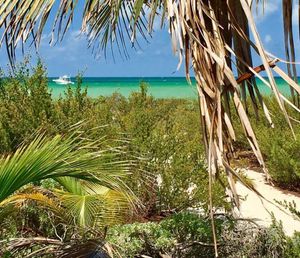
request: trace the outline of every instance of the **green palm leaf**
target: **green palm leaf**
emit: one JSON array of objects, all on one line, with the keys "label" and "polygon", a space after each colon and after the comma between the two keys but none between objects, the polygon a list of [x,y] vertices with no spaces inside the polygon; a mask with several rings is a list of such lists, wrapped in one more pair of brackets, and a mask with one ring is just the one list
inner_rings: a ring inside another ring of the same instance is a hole
[{"label": "green palm leaf", "polygon": [[79,180],[71,178],[64,178],[62,184],[67,191],[57,191],[56,193],[62,205],[69,213],[68,218],[69,222],[75,220],[77,225],[84,227],[105,226],[123,222],[126,217],[134,210],[134,206],[138,203],[136,198],[126,189],[113,190],[103,186],[100,184],[92,184],[84,182],[80,182]]},{"label": "green palm leaf", "polygon": [[[119,49],[123,49],[126,56],[126,37],[132,44],[136,39],[136,31],[146,38],[147,29],[150,34],[153,29],[153,20],[159,13],[162,17],[162,23],[168,23],[174,52],[178,53],[179,59],[179,65],[185,61],[187,79],[189,80],[189,71],[191,62],[197,83],[201,113],[201,120],[204,143],[206,148],[209,171],[211,180],[220,172],[220,165],[226,173],[235,202],[238,206],[238,198],[235,189],[232,170],[229,165],[228,157],[232,156],[233,144],[235,137],[230,112],[230,101],[232,101],[250,145],[259,162],[268,176],[267,170],[256,138],[248,116],[246,98],[247,91],[249,93],[253,109],[257,115],[260,105],[272,127],[271,117],[257,86],[253,76],[260,78],[274,93],[279,106],[292,130],[292,125],[286,109],[287,104],[298,111],[300,88],[297,83],[291,83],[290,77],[297,81],[296,66],[292,63],[295,59],[295,52],[292,21],[293,9],[293,1],[283,0],[283,17],[285,44],[288,63],[288,75],[276,67],[274,71],[290,85],[294,103],[292,103],[279,92],[272,70],[279,60],[265,50],[256,26],[252,11],[257,7],[264,6],[264,1],[230,0],[226,1],[212,0],[189,0],[185,1],[175,0],[87,0],[84,7],[82,29],[87,34],[90,46],[105,51],[108,44],[116,43]],[[4,29],[3,40],[5,41],[9,57],[13,64],[15,57],[15,49],[19,41],[25,42],[32,33],[34,42],[38,43],[50,11],[54,6],[55,1],[19,0],[0,0],[0,28]],[[73,13],[77,1],[67,0],[60,0],[53,31],[58,30],[58,38],[62,37],[72,21]],[[252,63],[252,50],[259,55],[263,65],[254,69]],[[261,77],[258,73],[263,70],[267,71],[267,80]],[[0,194],[4,196],[12,193],[4,187]],[[240,77],[235,79],[235,69]],[[21,185],[16,177],[17,188]],[[63,27],[64,16],[68,17]],[[0,173],[0,184],[3,184]],[[146,10],[150,14],[146,17]],[[211,190],[211,182],[209,188]]]},{"label": "green palm leaf", "polygon": [[17,193],[7,198],[2,202],[0,212],[3,213],[1,217],[3,218],[7,212],[12,210],[12,204],[16,208],[20,208],[29,201],[34,201],[39,204],[38,208],[50,210],[56,217],[60,221],[71,226],[82,228],[101,228],[108,226],[125,222],[133,211],[134,213],[134,205],[138,203],[133,195],[130,199],[126,193],[109,189],[100,185],[95,186],[93,190],[86,191],[85,186],[81,183],[78,182],[75,193],[56,189],[46,191],[42,189],[34,187],[25,188],[22,192]]},{"label": "green palm leaf", "polygon": [[[290,105],[295,109],[295,105],[284,98],[277,88],[271,69],[275,66],[277,60],[266,52],[261,41],[253,18],[252,9],[256,7],[264,6],[264,1],[199,1],[165,1],[157,0],[151,1],[129,0],[87,0],[84,4],[82,19],[82,31],[86,32],[89,43],[95,49],[106,50],[107,45],[115,42],[119,49],[123,49],[126,56],[126,42],[135,43],[137,30],[144,38],[153,31],[154,18],[160,15],[163,23],[168,23],[172,40],[173,50],[178,53],[180,65],[184,58],[188,80],[191,60],[194,68],[200,98],[201,116],[203,131],[209,164],[213,174],[218,174],[214,164],[220,164],[229,172],[224,164],[229,161],[221,159],[229,155],[233,148],[232,143],[235,139],[233,128],[230,118],[229,102],[232,100],[239,116],[247,138],[258,160],[268,176],[261,152],[247,114],[246,93],[249,92],[255,113],[258,114],[259,104],[263,109],[267,118],[272,125],[271,117],[252,75],[259,75],[252,67],[251,48],[261,57],[263,68],[267,73],[269,81],[263,80],[265,84],[273,90],[279,105],[292,130],[291,123],[284,104]],[[14,52],[18,42],[25,42],[32,35],[33,42],[38,45],[45,24],[49,17],[49,13],[52,9],[56,14],[53,27],[53,36],[57,31],[58,40],[62,38],[72,21],[74,9],[77,5],[77,0],[44,1],[30,0],[0,0],[0,26],[4,31],[2,39],[6,44],[10,58],[14,59]],[[289,61],[294,61],[295,57],[293,33],[291,25],[292,9],[292,1],[283,1],[283,5],[286,53]],[[236,79],[234,75],[234,65],[240,75],[249,74],[247,81]],[[295,65],[292,65],[293,69],[288,65],[289,75],[297,79]],[[292,91],[300,93],[300,88],[295,84],[290,84]],[[250,35],[250,29],[254,37],[252,42]],[[236,59],[236,65],[232,60],[233,55]],[[216,155],[220,152],[225,155]]]},{"label": "green palm leaf", "polygon": [[[99,151],[98,142],[91,142],[80,138],[74,134],[69,137],[57,136],[51,139],[42,135],[38,136],[27,146],[22,146],[12,155],[4,157],[0,160],[0,206],[4,207],[17,202],[22,202],[28,200],[33,200],[39,202],[44,207],[50,209],[60,218],[71,224],[75,221],[76,226],[86,227],[101,226],[122,222],[125,214],[128,214],[133,211],[138,202],[135,196],[123,181],[130,173],[130,167],[127,161],[119,161],[118,156],[118,152],[113,149]],[[63,190],[57,189],[52,193],[47,190],[28,187],[22,190],[22,186],[49,178],[54,179],[61,185]]]},{"label": "green palm leaf", "polygon": [[28,146],[24,145],[19,148],[14,154],[0,158],[0,203],[16,191],[27,184],[49,178],[56,179],[67,176],[101,184],[110,189],[127,189],[129,191],[123,181],[125,177],[129,172],[129,167],[127,162],[117,161],[116,160],[118,154],[112,150],[110,151],[100,151],[96,142],[92,143],[75,135],[68,137],[57,136],[50,138],[40,135],[35,138]]}]

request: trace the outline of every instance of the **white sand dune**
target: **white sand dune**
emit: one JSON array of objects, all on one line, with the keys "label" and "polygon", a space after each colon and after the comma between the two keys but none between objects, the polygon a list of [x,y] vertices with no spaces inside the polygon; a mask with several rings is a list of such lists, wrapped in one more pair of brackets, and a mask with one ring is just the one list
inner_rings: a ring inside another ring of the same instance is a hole
[{"label": "white sand dune", "polygon": [[275,216],[278,221],[282,221],[283,228],[286,234],[291,236],[296,231],[300,231],[300,219],[295,218],[291,213],[279,205],[273,200],[275,200],[283,202],[285,200],[289,202],[295,201],[297,207],[300,211],[300,196],[295,193],[290,192],[281,190],[266,183],[265,179],[263,174],[248,169],[245,173],[253,182],[256,188],[268,201],[264,200],[259,197],[254,193],[245,187],[240,183],[236,184],[238,194],[245,199],[241,201],[240,213],[243,218],[247,218],[254,219],[258,224],[262,225],[267,226],[271,224],[271,218],[270,213],[273,212]]}]

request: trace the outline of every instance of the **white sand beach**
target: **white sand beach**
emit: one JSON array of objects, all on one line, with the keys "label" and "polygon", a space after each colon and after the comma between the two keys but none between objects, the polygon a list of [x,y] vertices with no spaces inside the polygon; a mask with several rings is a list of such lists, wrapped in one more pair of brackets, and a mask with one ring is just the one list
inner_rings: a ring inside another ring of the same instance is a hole
[{"label": "white sand beach", "polygon": [[264,174],[256,172],[252,170],[248,170],[244,172],[253,182],[257,190],[264,196],[266,200],[259,197],[255,193],[248,189],[240,183],[236,184],[238,194],[242,197],[241,205],[240,210],[241,216],[244,218],[254,219],[258,224],[262,225],[267,226],[271,224],[271,217],[270,213],[274,213],[276,219],[282,221],[283,228],[286,234],[291,236],[296,231],[300,231],[300,219],[298,219],[290,213],[290,212],[279,205],[273,200],[276,200],[282,202],[285,200],[288,202],[294,201],[298,209],[300,209],[300,195],[289,191],[282,190],[267,183],[264,178]]}]

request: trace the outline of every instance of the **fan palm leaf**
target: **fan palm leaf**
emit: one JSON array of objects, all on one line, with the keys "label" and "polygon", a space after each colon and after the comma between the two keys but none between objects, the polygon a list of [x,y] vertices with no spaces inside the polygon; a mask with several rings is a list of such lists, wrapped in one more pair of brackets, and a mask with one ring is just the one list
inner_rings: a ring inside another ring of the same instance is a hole
[{"label": "fan palm leaf", "polygon": [[[108,226],[125,222],[128,217],[134,210],[134,206],[138,204],[137,200],[133,195],[128,193],[114,190],[104,187],[99,184],[93,184],[93,186],[86,186],[86,182],[81,182],[76,179],[65,177],[63,185],[65,190],[57,189],[48,190],[35,187],[28,187],[20,192],[18,192],[7,198],[1,203],[2,211],[5,215],[5,209],[11,210],[11,204],[18,208],[22,207],[27,201],[33,201],[37,202],[40,208],[49,210],[63,223],[83,229]],[[71,189],[70,185],[76,185],[76,189],[72,190]]]},{"label": "fan palm leaf", "polygon": [[83,227],[106,226],[124,221],[126,213],[128,215],[133,209],[133,207],[138,203],[134,195],[126,189],[113,190],[99,184],[83,182],[73,178],[67,177],[63,178],[60,178],[59,181],[67,191],[57,191],[56,195],[61,201],[62,206],[67,210],[70,211],[69,222],[75,218],[76,224]]},{"label": "fan palm leaf", "polygon": [[78,182],[63,177],[67,177],[85,180],[96,185],[98,184],[109,189],[116,190],[123,190],[129,194],[131,192],[122,180],[129,174],[129,167],[128,162],[117,160],[118,153],[111,150],[100,150],[97,146],[98,142],[91,142],[74,135],[67,137],[63,137],[60,135],[51,138],[41,135],[37,136],[29,145],[21,145],[14,154],[0,158],[0,203],[5,201],[9,196],[27,184],[50,178],[54,179],[69,188],[66,189],[75,191]]}]

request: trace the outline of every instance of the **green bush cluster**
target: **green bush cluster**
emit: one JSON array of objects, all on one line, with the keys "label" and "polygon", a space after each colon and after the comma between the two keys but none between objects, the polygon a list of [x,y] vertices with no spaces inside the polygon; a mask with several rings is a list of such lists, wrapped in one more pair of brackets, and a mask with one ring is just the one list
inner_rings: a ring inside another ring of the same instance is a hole
[{"label": "green bush cluster", "polygon": [[[271,98],[269,101],[270,110],[272,114],[272,118],[274,123],[274,129],[265,124],[260,124],[257,128],[257,134],[264,155],[266,160],[266,164],[270,174],[274,182],[283,187],[293,189],[298,189],[300,185],[300,127],[298,122],[291,120],[291,124],[295,135],[293,137],[292,131],[284,117],[280,112],[279,108],[276,104],[275,99]],[[287,107],[288,114],[295,119],[299,119],[299,114],[290,108]]]},{"label": "green bush cluster", "polygon": [[[274,127],[272,128],[261,109],[258,111],[258,119],[252,108],[247,109],[250,115],[250,119],[260,147],[272,180],[278,185],[285,188],[295,189],[299,189],[300,183],[300,125],[298,121],[300,117],[298,112],[286,105],[288,115],[293,119],[290,119],[294,134],[294,137],[291,129],[277,103],[275,97],[269,97],[265,96],[264,99],[267,107],[268,107]],[[238,122],[238,118],[236,113],[232,112],[232,116],[236,131],[237,141],[234,143],[237,150],[243,152],[252,152],[249,144],[244,135],[244,131]],[[245,166],[249,165],[249,153],[242,165]]]},{"label": "green bush cluster", "polygon": [[[120,253],[121,257],[140,257],[144,256],[157,257],[163,257],[163,255],[170,257],[184,257],[195,258],[203,257],[207,258],[211,257],[215,257],[210,219],[193,213],[189,213],[184,212],[172,216],[158,223],[153,222],[143,223],[137,223],[113,227],[108,232],[107,239],[116,249]],[[238,222],[229,217],[220,216],[215,218],[216,226],[216,230],[219,256],[233,258],[237,257],[266,258],[284,258],[300,257],[299,246],[299,233],[292,237],[287,237],[282,230],[282,225],[274,220],[272,225],[268,228],[259,227],[254,224],[247,222]]]},{"label": "green bush cluster", "polygon": [[[33,134],[40,130],[50,135],[61,134],[67,134],[71,126],[81,122],[81,128],[83,135],[92,140],[100,141],[106,146],[118,146],[122,149],[124,158],[135,162],[134,170],[129,184],[141,199],[144,206],[144,216],[150,216],[168,210],[181,210],[187,207],[200,206],[206,211],[208,204],[208,178],[199,125],[199,109],[196,101],[180,99],[155,99],[147,93],[147,84],[141,83],[140,91],[134,92],[127,98],[117,93],[107,97],[92,98],[87,95],[87,89],[82,88],[80,75],[75,85],[66,87],[65,93],[57,99],[53,99],[48,86],[47,75],[43,66],[40,61],[35,68],[29,69],[27,63],[20,64],[16,72],[0,79],[0,153],[9,153],[15,150],[23,141],[30,141]],[[227,203],[222,199],[225,195],[223,188],[217,183],[213,190],[215,207],[227,207]]]},{"label": "green bush cluster", "polygon": [[[27,63],[19,65],[17,72],[1,78],[0,83],[0,153],[8,153],[15,150],[22,142],[28,140],[38,130],[42,130],[49,134],[68,133],[69,127],[84,120],[82,127],[88,137],[96,140],[103,139],[104,144],[114,145],[122,143],[127,152],[131,155],[140,157],[132,183],[136,187],[142,184],[141,180],[147,183],[147,187],[141,187],[141,194],[149,205],[148,212],[156,212],[162,210],[171,210],[194,205],[200,202],[206,207],[207,180],[206,165],[204,159],[204,148],[201,144],[202,138],[199,126],[199,109],[197,101],[180,99],[155,99],[148,94],[146,84],[141,82],[141,91],[132,93],[128,98],[116,93],[108,97],[90,98],[87,94],[87,89],[81,88],[81,77],[78,76],[76,85],[67,87],[65,93],[58,99],[53,99],[48,88],[48,84],[45,69],[40,61],[36,67],[30,70]],[[300,161],[299,157],[300,137],[300,126],[298,122],[292,121],[293,128],[296,136],[295,140],[288,125],[280,111],[275,99],[271,97],[264,99],[269,110],[275,127],[271,128],[260,109],[258,115],[259,121],[252,108],[247,108],[271,176],[276,184],[289,188],[299,188],[300,180]],[[232,117],[236,130],[237,140],[234,144],[236,149],[244,151],[250,149],[235,112],[231,112]],[[220,185],[214,188],[216,206],[223,205]],[[289,115],[297,119],[300,114],[287,107]],[[146,171],[151,175],[152,179],[143,173],[140,171]]]},{"label": "green bush cluster", "polygon": [[[162,255],[168,255],[171,257],[214,257],[214,249],[212,243],[211,223],[209,218],[201,217],[193,213],[178,213],[158,223],[154,222],[142,223],[135,223],[121,226],[117,226],[110,229],[107,237],[107,241],[114,245],[121,254],[121,257],[137,257],[143,255],[153,257],[162,257]],[[217,220],[217,234],[220,235],[221,231],[230,225],[230,227],[232,222]]]}]

